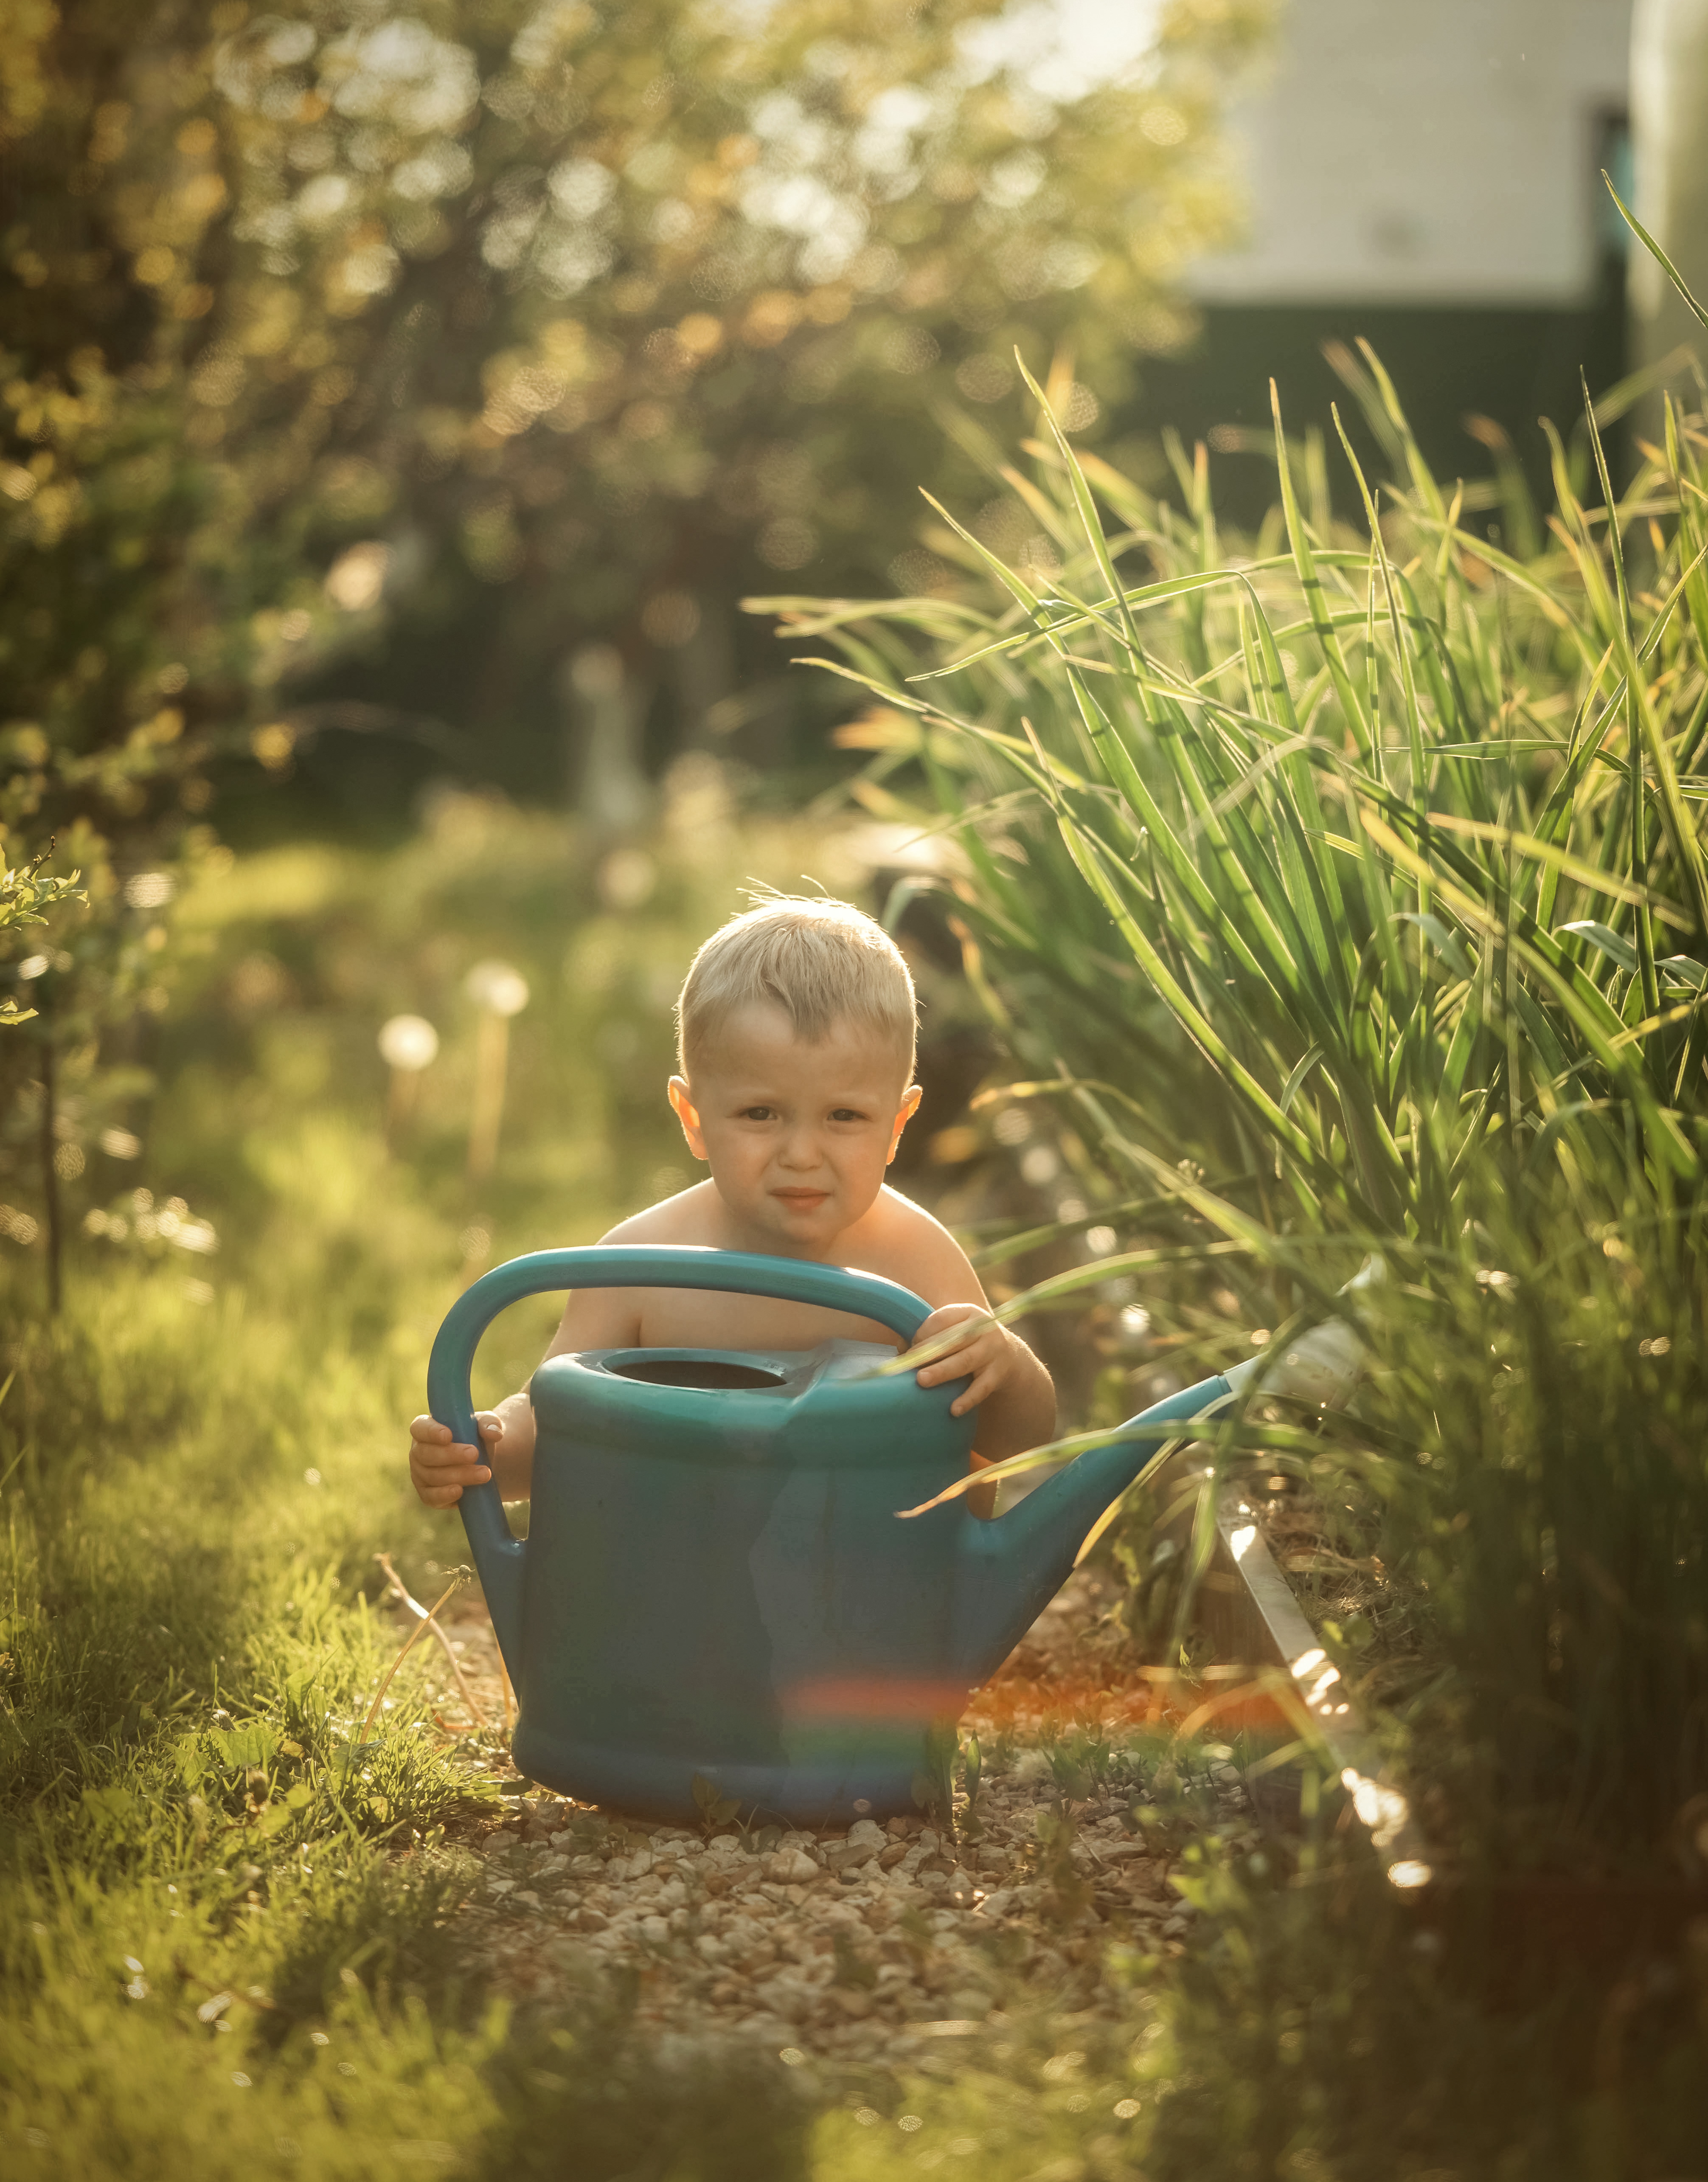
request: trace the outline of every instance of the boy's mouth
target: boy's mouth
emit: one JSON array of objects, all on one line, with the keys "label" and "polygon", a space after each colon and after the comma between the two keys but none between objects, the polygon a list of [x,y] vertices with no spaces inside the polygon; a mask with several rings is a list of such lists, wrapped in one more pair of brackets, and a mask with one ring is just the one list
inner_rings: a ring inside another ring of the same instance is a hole
[{"label": "boy's mouth", "polygon": [[827,1199],[830,1193],[828,1190],[804,1188],[782,1188],[771,1193],[774,1197],[792,1209],[814,1210]]}]

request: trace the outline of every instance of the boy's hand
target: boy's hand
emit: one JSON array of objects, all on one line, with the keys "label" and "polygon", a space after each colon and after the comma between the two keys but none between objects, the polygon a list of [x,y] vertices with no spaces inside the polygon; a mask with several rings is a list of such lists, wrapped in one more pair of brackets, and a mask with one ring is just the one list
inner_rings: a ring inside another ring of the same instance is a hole
[{"label": "boy's hand", "polygon": [[416,1417],[411,1423],[410,1472],[417,1496],[430,1508],[448,1508],[458,1503],[465,1487],[488,1482],[493,1473],[489,1464],[503,1436],[502,1421],[492,1412],[478,1413],[476,1421],[485,1444],[484,1456],[473,1446],[455,1442],[450,1429],[427,1415]]},{"label": "boy's hand", "polygon": [[951,1414],[958,1416],[980,1406],[1010,1377],[1014,1367],[1018,1341],[1005,1328],[993,1322],[985,1308],[970,1303],[940,1306],[920,1325],[912,1343],[915,1349],[959,1326],[965,1326],[965,1335],[952,1349],[918,1371],[915,1382],[922,1387],[931,1387],[965,1377],[972,1382],[952,1404]]}]

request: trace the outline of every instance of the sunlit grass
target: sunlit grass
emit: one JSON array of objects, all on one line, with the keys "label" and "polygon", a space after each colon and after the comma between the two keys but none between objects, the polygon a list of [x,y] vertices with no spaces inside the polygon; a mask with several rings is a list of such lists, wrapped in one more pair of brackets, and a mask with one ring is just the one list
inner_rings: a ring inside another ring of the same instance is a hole
[{"label": "sunlit grass", "polygon": [[[131,2171],[386,2176],[417,2168],[533,2172],[523,2115],[541,2118],[547,2154],[593,2177],[626,2171],[625,2145],[672,2149],[720,2129],[768,2142],[766,2085],[657,2078],[623,2011],[570,1991],[552,2022],[521,2027],[468,1978],[447,1927],[473,1865],[440,1838],[445,1819],[491,1805],[489,1771],[434,1726],[413,1656],[363,1731],[399,1645],[374,1554],[387,1549],[415,1590],[462,1553],[457,1519],[422,1510],[408,1487],[404,1448],[434,1328],[471,1265],[547,1243],[588,1242],[638,1202],[675,1153],[661,1087],[672,1061],[671,999],[693,945],[735,908],[747,875],[788,883],[821,863],[826,837],[794,821],[741,828],[705,781],[688,850],[679,808],[647,856],[648,900],[614,915],[570,827],[479,806],[448,807],[423,840],[390,856],[296,847],[216,867],[185,906],[188,965],[161,1044],[158,1098],[133,1110],[122,1232],[73,1230],[62,1315],[43,1314],[40,1243],[0,1246],[0,2167],[67,2178]],[[462,989],[469,961],[497,954],[522,966],[534,997],[518,1026],[498,1172],[473,1195],[464,1171],[474,1016]],[[407,1134],[389,1144],[379,1025],[401,1005],[435,1015],[444,1043]],[[499,1326],[482,1366],[495,1393],[519,1384],[539,1355],[556,1305],[548,1299]],[[138,1225],[136,1189],[184,1194],[218,1246],[190,1252]],[[627,1092],[612,1084],[600,1037],[622,1055]],[[92,1174],[72,1214],[102,1205]]]},{"label": "sunlit grass", "polygon": [[[1228,562],[1202,466],[1183,474],[1187,522],[1060,437],[1040,447],[1036,497],[1067,557],[1042,592],[957,527],[962,557],[991,601],[966,606],[959,642],[907,606],[779,601],[797,634],[830,634],[887,704],[843,738],[876,751],[865,798],[904,816],[893,791],[921,763],[968,860],[964,914],[992,952],[1031,972],[1008,1012],[1015,1044],[1048,1077],[1068,1052],[1138,1104],[1102,1121],[1101,1136],[1132,1171],[1190,1149],[1218,1176],[1256,1171],[1251,1198],[1272,1228],[1291,1222],[1456,1238],[1476,1192],[1483,1145],[1560,1174],[1580,1202],[1617,1213],[1629,1188],[1663,1194],[1695,1177],[1700,1155],[1687,1116],[1699,1105],[1705,881],[1689,800],[1708,725],[1708,572],[1700,512],[1702,420],[1670,408],[1667,438],[1630,485],[1611,531],[1562,448],[1550,549],[1522,564],[1467,526],[1459,495],[1432,479],[1374,361],[1357,386],[1401,463],[1385,522],[1363,535],[1307,520],[1291,485],[1296,451],[1275,426],[1287,551]],[[1148,562],[1156,580],[1116,579],[1115,560]]]}]

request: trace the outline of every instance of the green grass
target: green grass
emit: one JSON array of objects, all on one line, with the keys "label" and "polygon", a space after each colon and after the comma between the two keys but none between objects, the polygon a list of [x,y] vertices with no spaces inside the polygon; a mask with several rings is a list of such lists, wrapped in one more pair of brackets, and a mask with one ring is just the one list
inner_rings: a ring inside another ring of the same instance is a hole
[{"label": "green grass", "polygon": [[[817,861],[822,841],[799,825],[703,824],[688,853],[667,826],[653,847],[661,877],[644,910],[611,917],[571,828],[455,805],[411,848],[386,857],[293,847],[219,868],[183,904],[178,997],[159,1033],[154,1099],[126,1116],[146,1147],[134,1166],[89,1149],[72,1213],[179,1193],[221,1238],[213,1256],[136,1235],[72,1234],[63,1315],[42,1313],[41,1244],[0,1253],[0,2163],[9,2174],[283,2174],[734,2173],[798,2172],[800,2102],[738,2070],[661,2076],[622,2003],[567,1993],[552,2019],[521,2021],[467,1975],[447,1925],[474,1864],[441,1837],[445,1819],[493,1802],[483,1765],[432,1730],[409,1662],[368,1742],[362,1726],[397,1645],[373,1554],[388,1548],[417,1592],[462,1554],[460,1526],[421,1509],[406,1485],[404,1425],[420,1404],[428,1343],[469,1260],[597,1237],[681,1151],[662,1098],[675,981],[699,936],[735,907],[747,874],[785,883]],[[468,962],[499,952],[524,966],[534,998],[517,1027],[505,1146],[497,1174],[474,1193],[462,1174],[473,1027],[460,984]],[[387,1149],[378,1023],[404,1006],[435,1015],[445,1041],[407,1135]],[[543,1348],[554,1307],[545,1301],[500,1326],[482,1364],[493,1391],[518,1383]]]},{"label": "green grass", "polygon": [[1700,1955],[1678,1984],[1611,1983],[1556,1965],[1503,1979],[1475,1943],[1444,1954],[1418,1947],[1416,1930],[1370,1858],[1340,1857],[1311,1875],[1208,1867],[1197,1891],[1215,1935],[1161,1977],[1135,1976],[1126,2019],[1114,2030],[1082,2019],[1025,2019],[965,2065],[906,2082],[882,2113],[837,2112],[819,2122],[816,2170],[843,2182],[872,2182],[911,2168],[976,2169],[1002,2182],[1110,2182],[1141,2175],[1191,2182],[1545,2182],[1693,2175],[1708,2154],[1700,2092],[1704,2052],[1698,2017],[1708,1987]]},{"label": "green grass", "polygon": [[1670,409],[1667,451],[1633,480],[1611,529],[1562,450],[1550,549],[1520,563],[1465,527],[1462,496],[1430,478],[1374,359],[1357,387],[1396,460],[1385,525],[1362,534],[1299,503],[1291,445],[1275,425],[1285,535],[1229,563],[1215,523],[1206,467],[1182,472],[1188,520],[1056,437],[1040,450],[1031,504],[1062,561],[1047,591],[1036,589],[956,526],[966,595],[925,605],[778,601],[797,635],[827,633],[887,704],[847,738],[876,750],[866,795],[877,806],[904,782],[923,783],[965,855],[965,915],[1011,978],[1002,1001],[1015,1047],[1040,1073],[1119,1087],[1098,1138],[1132,1179],[1154,1189],[1157,1164],[1191,1152],[1214,1177],[1247,1177],[1238,1200],[1268,1227],[1456,1239],[1477,1205],[1483,1147],[1560,1177],[1585,1214],[1687,1187],[1701,1164],[1691,1125],[1705,1049],[1699,1007],[1708,900],[1692,801],[1708,724],[1708,572],[1700,510],[1702,422]]},{"label": "green grass", "polygon": [[[10,1476],[0,1608],[5,1617],[0,1969],[7,2019],[0,2080],[6,2141],[29,2143],[39,2172],[69,2175],[168,2165],[171,2152],[285,2172],[284,2138],[335,2174],[370,2173],[387,2138],[467,2133],[475,2064],[499,2033],[495,2024],[429,2025],[415,1996],[451,1975],[436,1928],[456,1890],[455,1869],[433,1852],[436,1823],[472,1786],[424,1730],[406,1689],[359,1766],[349,1756],[390,1638],[350,1602],[379,1480],[348,1448],[386,1432],[390,1387],[344,1351],[318,1360],[235,1294],[199,1309],[167,1277],[123,1271],[78,1284],[66,1319],[10,1343],[11,1387],[0,1420]],[[206,2024],[196,2012],[224,1991],[236,1997]]]}]

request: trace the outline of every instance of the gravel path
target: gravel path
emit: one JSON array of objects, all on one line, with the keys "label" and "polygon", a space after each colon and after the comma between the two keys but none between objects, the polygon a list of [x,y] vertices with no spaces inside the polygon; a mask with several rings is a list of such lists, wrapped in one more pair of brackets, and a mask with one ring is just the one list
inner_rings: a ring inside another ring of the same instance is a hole
[{"label": "gravel path", "polygon": [[[1197,1819],[1237,1835],[1251,1827],[1248,1803],[1234,1768],[1213,1753],[1186,1780],[1160,1738],[1130,1731],[1161,1714],[1107,1609],[1114,1597],[1082,1570],[974,1702],[961,1731],[979,1734],[985,1772],[975,1809],[960,1795],[954,1827],[917,1815],[814,1831],[725,1828],[708,1837],[533,1791],[513,1772],[499,1737],[477,1738],[513,1816],[453,1829],[450,1840],[481,1858],[481,1875],[453,1927],[474,1969],[523,2004],[603,1986],[621,1974],[634,1980],[637,2024],[662,2038],[728,2031],[796,2061],[905,2063],[942,2040],[972,2035],[1020,1996],[1073,2011],[1114,2012],[1103,1977],[1111,1941],[1150,1954],[1182,1949],[1192,1917],[1169,1878],[1189,1825],[1181,1801],[1196,1796]],[[466,1678],[484,1710],[500,1717],[503,1696],[489,1626],[482,1616],[451,1625]],[[441,1714],[454,1720],[463,1704],[442,1656]]]}]

